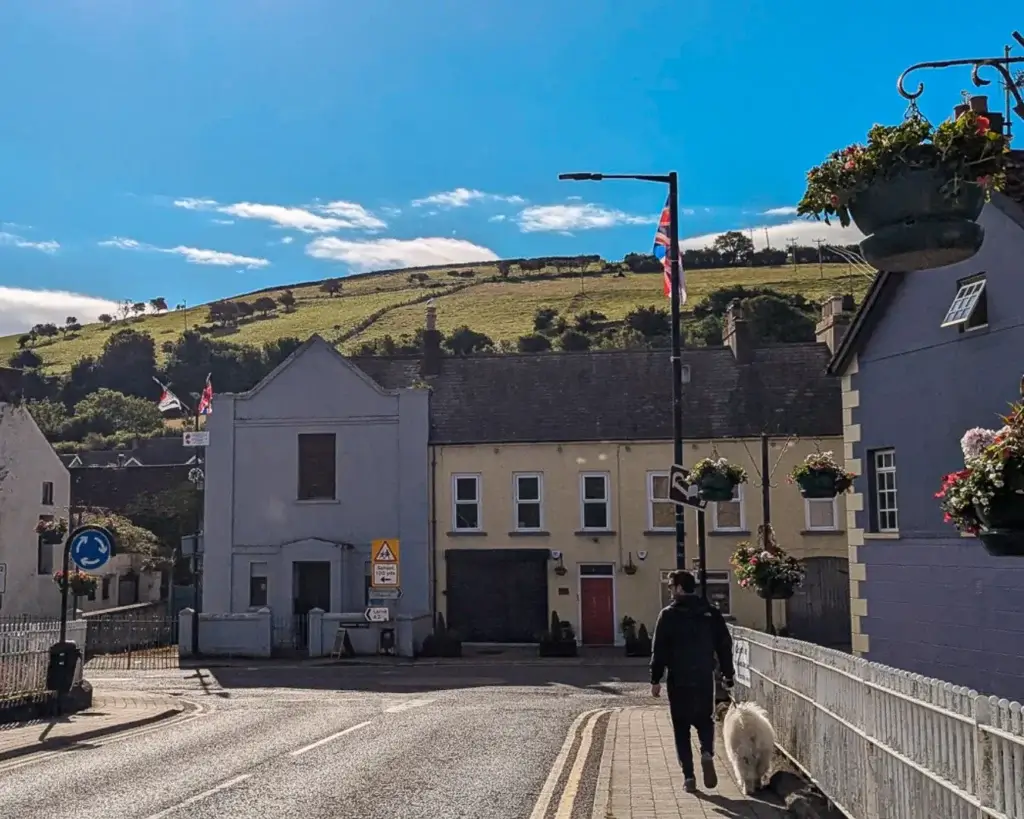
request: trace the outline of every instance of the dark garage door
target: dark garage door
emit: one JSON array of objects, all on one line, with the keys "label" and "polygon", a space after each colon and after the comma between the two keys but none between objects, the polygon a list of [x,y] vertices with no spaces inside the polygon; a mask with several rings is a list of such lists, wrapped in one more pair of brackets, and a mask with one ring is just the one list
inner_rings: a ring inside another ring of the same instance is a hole
[{"label": "dark garage door", "polygon": [[851,642],[851,620],[849,574],[849,564],[846,558],[820,556],[802,559],[806,573],[804,581],[787,604],[786,622],[791,635],[795,638],[841,650],[849,650]]},{"label": "dark garage door", "polygon": [[536,642],[538,634],[548,628],[548,569],[549,551],[545,549],[516,549],[460,550],[446,551],[446,603],[449,627],[458,630],[466,642]]}]

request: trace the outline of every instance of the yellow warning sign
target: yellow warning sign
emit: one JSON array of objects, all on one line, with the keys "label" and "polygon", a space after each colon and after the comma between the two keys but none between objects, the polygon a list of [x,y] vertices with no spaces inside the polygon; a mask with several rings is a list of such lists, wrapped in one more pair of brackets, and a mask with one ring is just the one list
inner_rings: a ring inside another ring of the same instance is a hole
[{"label": "yellow warning sign", "polygon": [[373,563],[398,563],[400,551],[399,546],[399,541],[395,540],[374,540],[371,545],[371,555]]}]

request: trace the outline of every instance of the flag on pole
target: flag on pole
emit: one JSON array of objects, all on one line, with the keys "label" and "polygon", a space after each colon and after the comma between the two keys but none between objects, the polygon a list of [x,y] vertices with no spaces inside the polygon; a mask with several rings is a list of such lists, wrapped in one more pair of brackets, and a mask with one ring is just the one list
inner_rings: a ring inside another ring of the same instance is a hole
[{"label": "flag on pole", "polygon": [[158,401],[158,410],[162,412],[167,412],[173,410],[185,411],[185,407],[181,400],[161,382],[154,377],[154,381],[161,387],[162,392]]},{"label": "flag on pole", "polygon": [[208,374],[205,386],[200,399],[197,411],[199,415],[208,415],[212,414],[212,405],[213,391],[211,379],[211,375]]},{"label": "flag on pole", "polygon": [[[663,292],[666,297],[671,297],[671,281],[672,277],[670,253],[670,202],[668,198],[662,211],[654,241],[653,256],[662,261],[663,271]],[[685,304],[687,298],[685,282],[685,274],[681,257],[679,261],[680,271],[680,305]]]}]

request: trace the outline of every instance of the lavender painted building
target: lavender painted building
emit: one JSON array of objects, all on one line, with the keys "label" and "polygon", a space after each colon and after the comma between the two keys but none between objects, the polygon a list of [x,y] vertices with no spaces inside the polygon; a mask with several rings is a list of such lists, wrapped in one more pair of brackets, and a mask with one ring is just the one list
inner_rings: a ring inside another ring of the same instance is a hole
[{"label": "lavender painted building", "polygon": [[879,274],[830,363],[830,372],[842,377],[845,448],[848,468],[859,475],[848,505],[854,650],[868,659],[1024,702],[1024,559],[990,557],[976,538],[962,536],[943,520],[935,495],[943,475],[964,466],[959,441],[964,431],[975,426],[998,427],[1009,402],[1018,398],[1024,355],[1024,152],[1014,151],[1006,195],[995,194],[980,218],[986,232],[982,250],[972,259],[948,267],[905,274]]}]

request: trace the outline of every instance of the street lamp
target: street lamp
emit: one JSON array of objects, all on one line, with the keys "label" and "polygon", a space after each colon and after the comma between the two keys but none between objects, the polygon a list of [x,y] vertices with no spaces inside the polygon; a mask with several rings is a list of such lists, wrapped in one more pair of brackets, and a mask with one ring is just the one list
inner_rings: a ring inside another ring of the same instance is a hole
[{"label": "street lamp", "polygon": [[193,588],[192,623],[192,653],[195,658],[199,653],[199,622],[200,590],[199,545],[203,520],[203,512],[205,477],[204,471],[201,465],[190,469],[187,478],[193,485],[197,493],[195,532],[192,550],[192,584]]},{"label": "street lamp", "polygon": [[[608,179],[627,179],[667,184],[669,189],[669,241],[668,256],[670,265],[672,396],[674,460],[676,464],[683,466],[683,436],[680,295],[681,275],[679,240],[678,177],[676,171],[661,175],[639,174],[609,174],[586,172],[563,173],[557,178],[564,181],[602,181]],[[683,506],[677,505],[675,509],[676,551],[676,568],[685,569],[685,515]],[[698,550],[701,567],[700,578],[702,597],[707,598],[706,567],[705,521],[703,511],[698,511]]]}]

